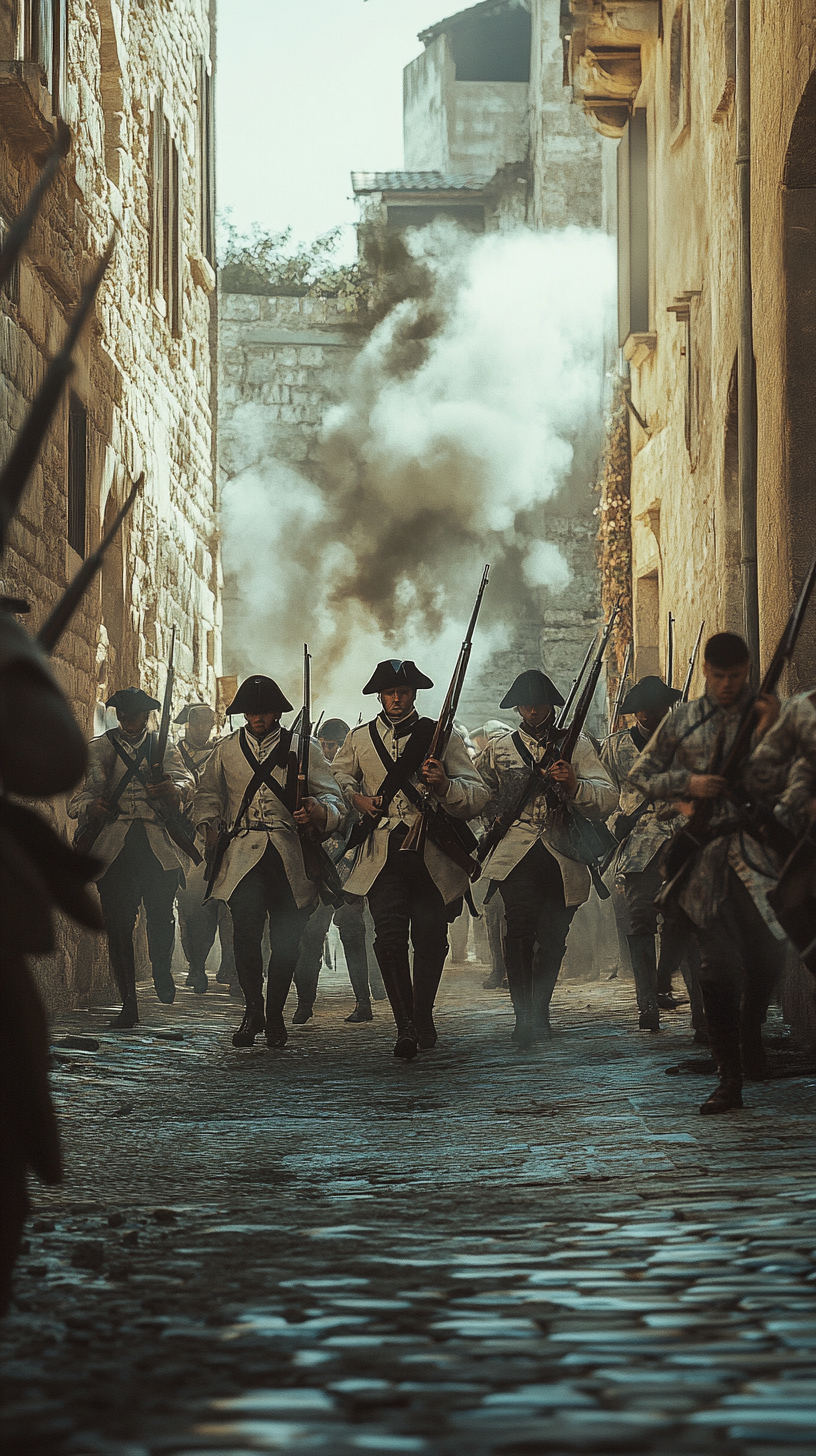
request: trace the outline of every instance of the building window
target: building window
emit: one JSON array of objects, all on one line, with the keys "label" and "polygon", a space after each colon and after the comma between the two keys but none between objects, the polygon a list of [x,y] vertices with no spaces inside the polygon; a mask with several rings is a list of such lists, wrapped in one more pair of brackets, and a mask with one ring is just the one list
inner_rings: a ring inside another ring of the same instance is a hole
[{"label": "building window", "polygon": [[158,97],[151,115],[150,144],[150,232],[149,281],[152,300],[169,325],[172,333],[178,338],[181,333],[182,305],[181,249],[181,170],[179,150]]},{"label": "building window", "polygon": [[21,0],[19,18],[23,59],[38,64],[44,74],[46,88],[50,94],[55,114],[62,115],[64,108],[64,84],[67,43],[67,0]]},{"label": "building window", "polygon": [[[19,258],[14,264],[0,291],[5,299],[10,303],[17,305],[19,301]],[[9,225],[0,214],[0,248],[4,247],[9,230]]]},{"label": "building window", "polygon": [[198,129],[199,209],[200,250],[206,260],[215,268],[215,195],[213,87],[212,64],[208,57],[200,57],[198,65]]},{"label": "building window", "polygon": [[68,544],[79,556],[84,558],[86,551],[87,481],[87,411],[76,395],[72,394],[69,403],[68,436]]},{"label": "building window", "polygon": [[622,347],[633,333],[648,333],[650,317],[648,170],[647,114],[645,108],[633,112],[618,145],[618,272],[619,342]]},{"label": "building window", "polygon": [[679,0],[673,15],[670,32],[670,55],[669,96],[671,145],[677,143],[688,131],[690,119],[690,103],[689,99],[690,81],[689,50],[689,4]]}]

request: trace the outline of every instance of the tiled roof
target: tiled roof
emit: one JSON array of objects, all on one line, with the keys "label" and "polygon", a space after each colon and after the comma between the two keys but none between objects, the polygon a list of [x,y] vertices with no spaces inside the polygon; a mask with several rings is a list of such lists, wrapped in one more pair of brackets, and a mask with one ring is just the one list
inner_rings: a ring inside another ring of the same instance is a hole
[{"label": "tiled roof", "polygon": [[390,172],[355,172],[351,173],[353,189],[356,194],[370,192],[391,192],[480,191],[491,181],[492,173],[464,175],[450,174],[435,171],[419,172],[394,171]]}]

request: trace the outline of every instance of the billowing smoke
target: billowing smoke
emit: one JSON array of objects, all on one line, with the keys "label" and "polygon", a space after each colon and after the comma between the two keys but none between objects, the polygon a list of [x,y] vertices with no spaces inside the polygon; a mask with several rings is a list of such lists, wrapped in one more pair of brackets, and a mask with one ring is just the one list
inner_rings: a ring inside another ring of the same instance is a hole
[{"label": "billowing smoke", "polygon": [[238,406],[229,424],[229,456],[240,466],[223,490],[223,554],[233,602],[226,656],[232,671],[269,671],[296,695],[303,640],[314,654],[315,702],[356,722],[361,688],[374,662],[385,656],[413,656],[444,690],[485,561],[493,570],[473,665],[509,641],[519,620],[538,616],[543,588],[558,592],[569,583],[569,567],[558,547],[547,539],[546,505],[571,473],[574,443],[584,429],[597,430],[614,264],[608,237],[575,229],[540,235],[524,229],[469,238],[445,223],[410,236],[410,255],[391,277],[393,292],[349,376],[346,400],[328,412],[308,476],[276,458],[275,425],[260,404]]}]

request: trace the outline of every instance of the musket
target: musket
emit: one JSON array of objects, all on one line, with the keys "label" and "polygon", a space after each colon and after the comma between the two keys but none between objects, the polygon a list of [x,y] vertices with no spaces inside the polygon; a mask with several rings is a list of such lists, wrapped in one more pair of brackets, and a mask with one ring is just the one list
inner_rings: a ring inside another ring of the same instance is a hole
[{"label": "musket", "polygon": [[597,633],[589,645],[580,669],[577,675],[573,680],[566,700],[558,714],[555,723],[556,728],[563,728],[566,723],[575,698],[579,689],[597,641]]},{"label": "musket", "polygon": [[23,209],[8,231],[0,255],[0,289],[5,285],[29,239],[43,199],[70,148],[71,142],[71,131],[63,120],[58,120],[55,138],[39,177],[31,191]]},{"label": "musket", "polygon": [[673,614],[668,612],[667,635],[666,676],[666,682],[669,687],[673,687],[674,653],[674,632],[675,620]]},{"label": "musket", "polygon": [[[591,708],[601,671],[605,652],[613,629],[621,610],[620,597],[614,607],[597,646],[589,674],[580,696],[572,722],[566,732],[555,729],[550,736],[545,753],[532,770],[525,786],[510,809],[498,815],[478,845],[478,857],[481,864],[506,835],[510,827],[520,816],[530,798],[541,788],[549,809],[554,813],[562,825],[569,820],[570,808],[549,778],[550,771],[556,762],[570,761]],[[604,843],[602,852],[607,853],[609,845]]]},{"label": "musket", "polygon": [[[338,906],[343,903],[343,885],[335,865],[321,843],[317,839],[312,825],[305,826],[297,825],[303,855],[304,867],[307,878],[314,883],[323,903]],[[303,704],[299,718],[295,811],[302,809],[309,794],[309,770],[312,728],[311,711],[311,659],[307,644],[304,644],[303,679]]]},{"label": "musket", "polygon": [[[429,831],[433,841],[474,879],[478,877],[480,866],[473,852],[477,844],[475,838],[462,821],[454,822],[439,805],[426,785],[421,784],[419,791],[423,801],[419,814],[411,826],[401,847],[401,852],[423,853]],[[450,684],[428,749],[427,760],[442,760],[450,740],[472,650],[473,638],[489,576],[489,565],[485,565],[476,599]]]},{"label": "musket", "polygon": [[[750,753],[757,697],[774,693],[784,668],[794,649],[816,581],[816,556],[814,556],[804,580],[798,597],[756,695],[751,695],[743,708],[731,746],[722,763],[719,740],[707,772],[724,778],[726,782],[725,796],[748,811],[750,798],[747,793],[740,795],[740,778]],[[682,885],[696,855],[710,840],[709,825],[717,800],[698,800],[690,817],[669,842],[664,853],[663,867],[666,879],[655,900],[659,908],[667,907]]]},{"label": "musket", "polygon": [[158,783],[164,778],[164,761],[168,742],[172,708],[172,698],[175,678],[174,657],[177,627],[173,625],[172,629],[160,725],[151,766],[154,783]]},{"label": "musket", "polygon": [[705,624],[705,620],[703,620],[700,625],[693,651],[689,661],[688,669],[683,688],[680,702],[684,703],[688,702],[690,692],[691,684]]},{"label": "musket", "polygon": [[52,653],[72,617],[88,587],[101,568],[107,550],[117,534],[144,483],[143,473],[133,486],[127,499],[117,515],[111,527],[94,552],[88,556],[42,625],[37,635],[37,641],[46,653]]},{"label": "musket", "polygon": [[35,463],[73,367],[72,354],[82,329],[92,308],[100,285],[113,253],[115,236],[112,236],[99,263],[83,290],[61,349],[48,366],[45,377],[0,475],[0,543],[4,540],[8,526],[15,513],[27,481]]},{"label": "musket", "polygon": [[616,731],[618,721],[620,717],[622,703],[624,699],[627,679],[630,669],[633,652],[633,643],[630,641],[626,649],[625,655],[609,725],[610,735]]}]

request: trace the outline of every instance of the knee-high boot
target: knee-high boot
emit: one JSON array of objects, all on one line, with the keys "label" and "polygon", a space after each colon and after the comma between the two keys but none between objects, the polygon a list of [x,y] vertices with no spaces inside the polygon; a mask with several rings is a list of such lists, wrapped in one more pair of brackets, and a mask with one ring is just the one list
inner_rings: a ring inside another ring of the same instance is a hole
[{"label": "knee-high boot", "polygon": [[433,1018],[434,1003],[443,972],[445,953],[440,956],[420,955],[415,950],[413,983],[414,995],[414,1017],[419,1044],[424,1049],[431,1049],[437,1044],[437,1034]]},{"label": "knee-high boot", "polygon": [[627,935],[635,984],[640,1029],[655,1031],[660,1031],[659,1012],[657,997],[657,963],[654,934]]},{"label": "knee-high boot", "polygon": [[702,1114],[718,1113],[742,1107],[742,1072],[739,1009],[733,990],[727,983],[714,980],[703,980],[701,987],[712,1052],[719,1074],[719,1086],[700,1108]]},{"label": "knee-high boot", "polygon": [[375,941],[375,954],[395,1020],[398,1035],[393,1054],[404,1059],[410,1059],[416,1055],[418,1044],[417,1032],[414,1022],[414,1003],[407,944],[403,949],[390,949]]},{"label": "knee-high boot", "polygon": [[506,937],[505,956],[509,988],[517,1022],[511,1037],[521,1049],[530,1046],[535,1038],[533,1015],[533,960],[535,941],[533,936]]}]

